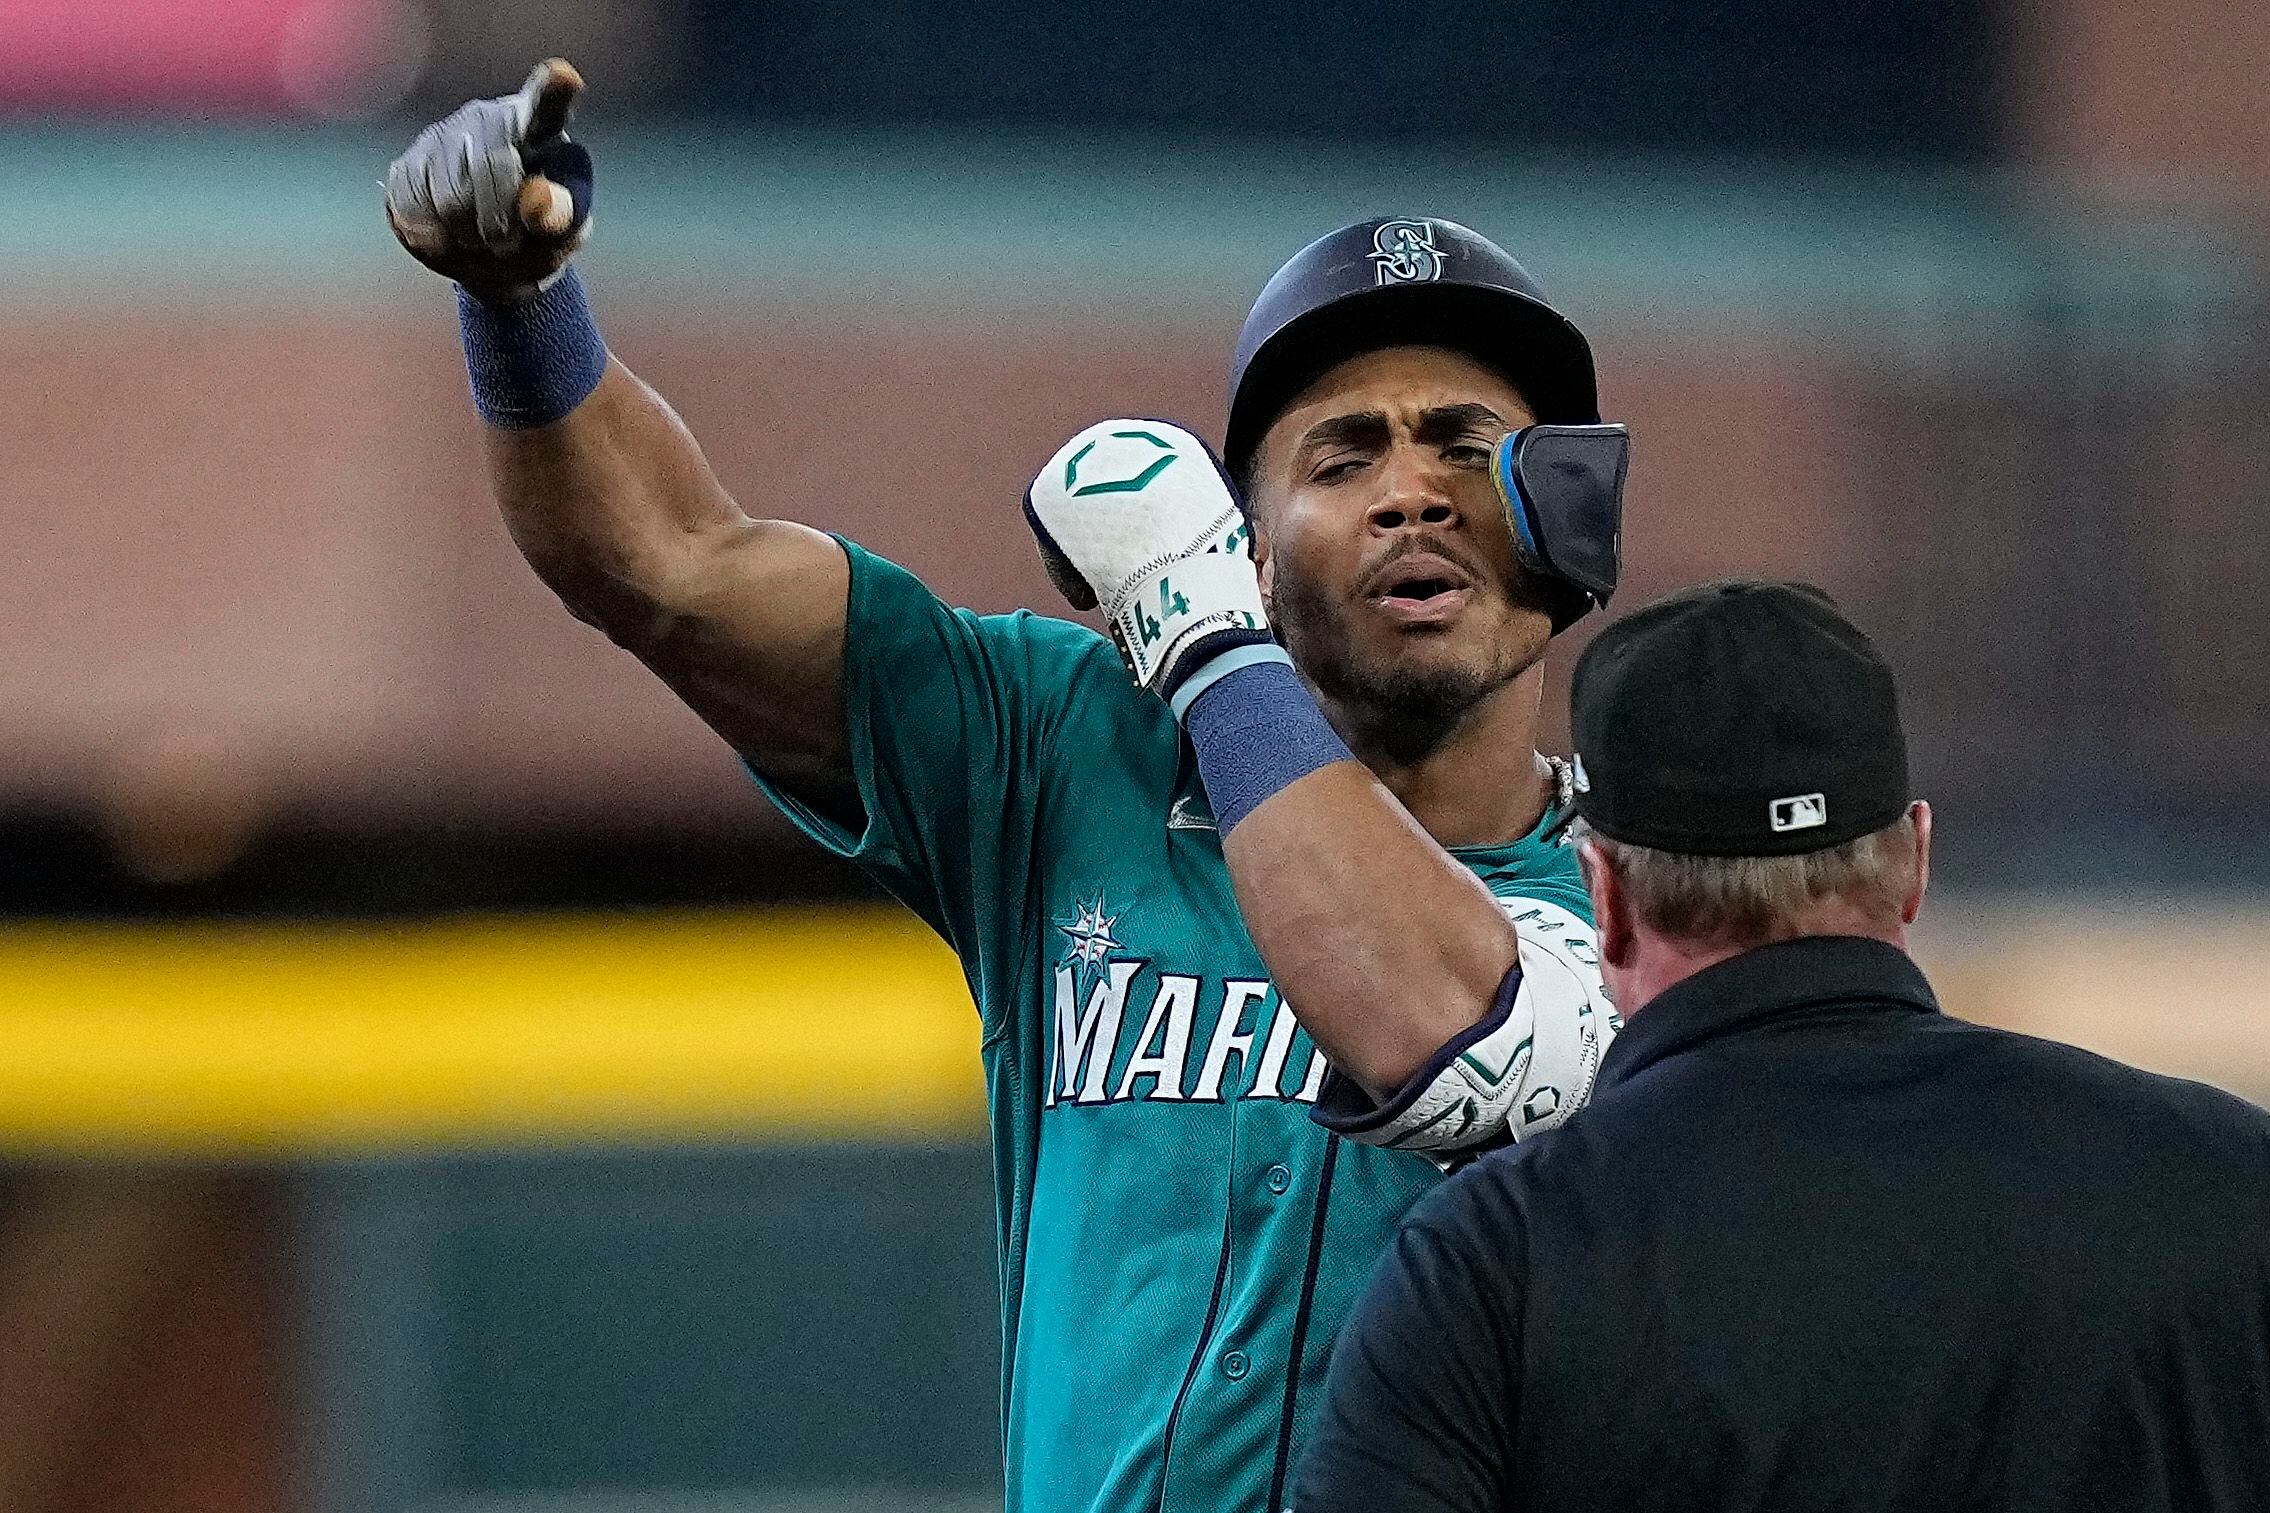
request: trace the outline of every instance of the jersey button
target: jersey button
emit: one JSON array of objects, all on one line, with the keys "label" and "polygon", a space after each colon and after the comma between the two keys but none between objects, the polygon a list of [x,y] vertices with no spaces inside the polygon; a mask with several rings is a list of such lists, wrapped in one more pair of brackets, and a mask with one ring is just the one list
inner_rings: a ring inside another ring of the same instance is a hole
[{"label": "jersey button", "polygon": [[1290,1169],[1282,1164],[1274,1164],[1266,1171],[1266,1183],[1271,1193],[1281,1195],[1288,1191],[1292,1181]]},{"label": "jersey button", "polygon": [[1233,1349],[1221,1356],[1220,1365],[1225,1376],[1233,1381],[1242,1380],[1250,1371],[1250,1360],[1245,1352]]}]

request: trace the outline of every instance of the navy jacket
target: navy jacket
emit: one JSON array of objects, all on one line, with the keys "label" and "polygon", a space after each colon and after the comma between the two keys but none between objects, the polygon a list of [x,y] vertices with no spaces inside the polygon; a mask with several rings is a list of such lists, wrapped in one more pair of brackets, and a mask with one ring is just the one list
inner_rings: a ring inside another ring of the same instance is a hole
[{"label": "navy jacket", "polygon": [[1943,1015],[1909,957],[1879,941],[1819,937],[1761,948],[1686,979],[1634,1014],[1605,1059],[1593,1102],[1561,1130],[1482,1159],[1418,1205],[1335,1346],[1325,1406],[1296,1485],[1298,1513],[1495,1513],[1499,1510],[2185,1510],[2270,1510],[2270,1114],[2220,1092]]}]

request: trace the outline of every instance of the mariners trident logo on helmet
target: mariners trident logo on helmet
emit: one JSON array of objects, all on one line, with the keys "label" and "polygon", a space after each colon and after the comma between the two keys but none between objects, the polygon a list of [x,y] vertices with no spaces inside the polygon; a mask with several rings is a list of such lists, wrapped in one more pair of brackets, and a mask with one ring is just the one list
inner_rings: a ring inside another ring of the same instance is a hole
[{"label": "mariners trident logo on helmet", "polygon": [[1442,256],[1436,245],[1432,224],[1419,220],[1390,220],[1378,225],[1374,235],[1374,251],[1371,255],[1380,284],[1430,282],[1441,278]]}]

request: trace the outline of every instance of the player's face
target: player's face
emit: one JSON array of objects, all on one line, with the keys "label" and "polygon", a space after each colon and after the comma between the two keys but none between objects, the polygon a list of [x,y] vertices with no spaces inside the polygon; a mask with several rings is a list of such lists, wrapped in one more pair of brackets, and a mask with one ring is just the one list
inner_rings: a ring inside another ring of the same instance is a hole
[{"label": "player's face", "polygon": [[1538,661],[1550,637],[1550,612],[1516,559],[1510,529],[1488,475],[1492,444],[1535,418],[1512,385],[1486,366],[1445,348],[1397,347],[1359,355],[1327,371],[1276,420],[1258,450],[1251,482],[1263,583],[1273,621],[1296,662],[1325,696],[1368,724],[1402,731],[1427,750],[1474,705]]}]

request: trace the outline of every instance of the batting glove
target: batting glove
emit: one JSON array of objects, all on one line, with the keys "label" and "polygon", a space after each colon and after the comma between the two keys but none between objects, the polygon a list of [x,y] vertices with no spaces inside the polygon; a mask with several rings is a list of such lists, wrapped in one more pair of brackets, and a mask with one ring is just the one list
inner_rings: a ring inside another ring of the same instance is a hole
[{"label": "batting glove", "polygon": [[514,95],[473,101],[423,130],[389,168],[384,196],[387,219],[399,241],[417,260],[483,298],[501,303],[526,298],[558,277],[589,235],[593,182],[590,154],[564,133],[583,80],[566,61],[552,58],[538,65]]},{"label": "batting glove", "polygon": [[1233,485],[1209,447],[1178,426],[1154,420],[1118,419],[1091,425],[1066,442],[1028,487],[1023,506],[1051,579],[1075,609],[1100,608],[1112,637],[1137,684],[1172,703],[1174,694],[1200,667],[1225,650],[1271,641],[1251,549],[1251,531]]}]

